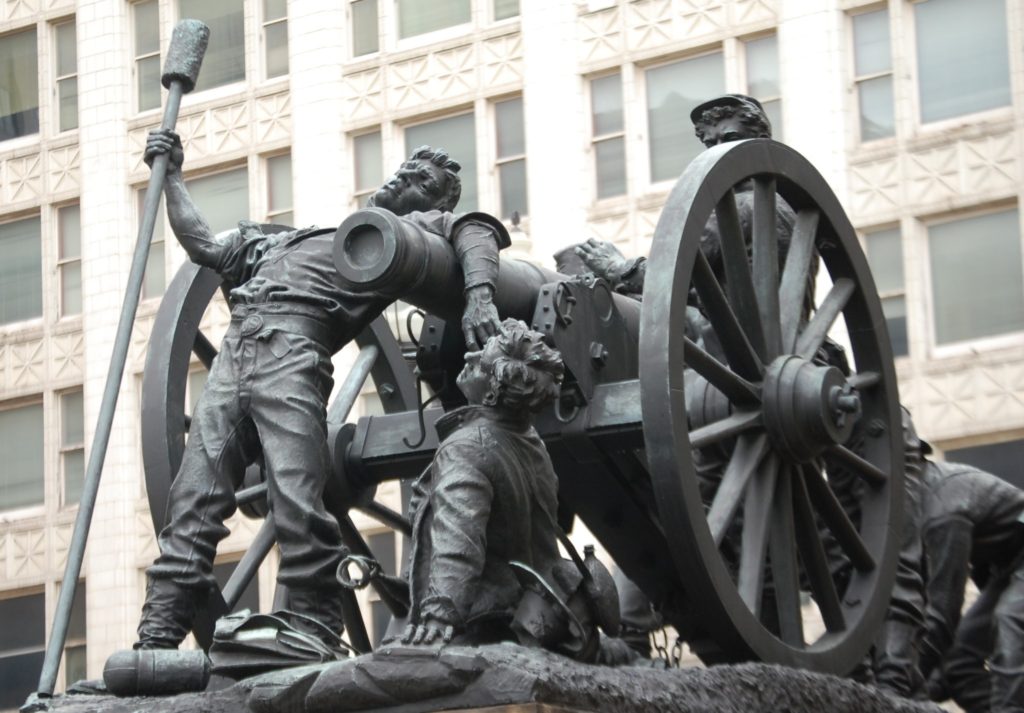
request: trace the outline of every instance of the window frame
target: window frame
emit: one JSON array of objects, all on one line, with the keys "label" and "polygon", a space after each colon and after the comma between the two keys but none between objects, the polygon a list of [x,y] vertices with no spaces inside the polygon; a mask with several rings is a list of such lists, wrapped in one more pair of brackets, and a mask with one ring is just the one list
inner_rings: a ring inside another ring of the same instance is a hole
[{"label": "window frame", "polygon": [[[164,15],[161,0],[137,0],[132,2],[130,11],[132,27],[131,32],[132,71],[133,81],[132,86],[134,114],[161,111],[163,88],[158,90],[160,100],[156,106],[143,109],[140,105],[141,97],[139,90],[140,77],[139,66],[141,61],[156,57],[158,66],[160,66],[162,57],[161,49],[164,45],[164,31],[162,19]],[[156,51],[138,53],[138,38],[135,25],[138,7],[148,2],[154,2],[157,9],[157,29],[158,39]]]},{"label": "window frame", "polygon": [[[260,0],[258,6],[258,16],[260,35],[260,75],[263,81],[268,82],[285,81],[289,78],[291,71],[290,40],[287,33],[289,18],[289,8],[286,0],[285,1],[285,12],[283,16],[268,20],[266,16],[266,0]],[[268,57],[269,45],[267,41],[267,27],[279,24],[285,24],[285,39],[286,69],[283,73],[270,76]]]},{"label": "window frame", "polygon": [[5,151],[22,145],[35,143],[52,133],[57,134],[53,129],[55,123],[52,119],[54,102],[48,101],[51,93],[50,80],[51,72],[44,70],[50,66],[55,66],[40,61],[41,56],[40,48],[51,46],[43,43],[55,43],[50,23],[44,20],[38,20],[0,32],[0,39],[31,31],[35,33],[36,51],[35,63],[36,75],[36,131],[0,140],[0,149]]},{"label": "window frame", "polygon": [[48,494],[52,492],[51,485],[51,473],[52,469],[49,465],[49,447],[52,431],[48,426],[49,410],[46,405],[52,401],[46,392],[39,392],[24,397],[0,400],[0,413],[38,405],[42,410],[42,426],[43,432],[41,460],[42,472],[42,498],[40,502],[12,507],[6,507],[0,500],[0,520],[11,521],[43,514],[54,507]]},{"label": "window frame", "polygon": [[[57,320],[80,319],[84,310],[84,303],[80,311],[71,313],[65,312],[64,299],[64,268],[69,265],[78,264],[80,273],[79,298],[80,302],[85,299],[81,273],[83,261],[81,251],[81,209],[80,202],[76,201],[52,206],[55,218],[55,230],[57,235],[56,248],[56,280]],[[73,207],[77,207],[79,211],[79,250],[77,256],[69,257],[63,254],[64,241],[63,224],[61,217],[62,212]]]},{"label": "window frame", "polygon": [[39,223],[40,277],[41,302],[40,311],[38,315],[6,322],[0,321],[0,336],[25,330],[40,329],[52,321],[52,316],[50,275],[51,271],[50,266],[52,257],[49,247],[45,244],[44,236],[51,227],[49,223],[53,211],[46,210],[47,205],[43,204],[27,211],[22,211],[0,216],[0,227],[11,224],[35,218]]},{"label": "window frame", "polygon": [[[524,211],[519,213],[519,224],[529,216],[529,180],[526,139],[525,120],[525,101],[522,93],[516,93],[488,99],[489,129],[489,146],[492,152],[490,156],[492,168],[490,172],[495,196],[493,204],[498,209],[491,212],[504,222],[511,222],[511,212],[508,216],[498,215],[504,212],[502,204],[502,190],[501,167],[522,161],[524,168],[524,196],[525,202]],[[521,153],[510,154],[503,156],[499,156],[498,136],[498,110],[497,105],[517,100],[521,103],[523,131],[523,149]],[[480,148],[478,145],[477,152],[479,165]],[[478,192],[478,196],[484,195]]]},{"label": "window frame", "polygon": [[[629,195],[630,179],[629,161],[630,151],[627,127],[630,113],[626,99],[626,80],[625,71],[619,66],[585,77],[585,99],[588,108],[590,141],[588,146],[591,156],[591,169],[593,173],[590,189],[592,203],[599,204],[620,201]],[[595,120],[593,82],[617,75],[619,77],[621,108],[621,130],[602,134],[595,133]],[[627,174],[624,178],[624,189],[621,193],[600,197],[598,187],[598,161],[597,146],[602,143],[615,140],[620,138],[623,144],[624,164]]]},{"label": "window frame", "polygon": [[[846,45],[849,49],[847,59],[850,93],[849,105],[850,115],[855,118],[852,129],[852,137],[854,145],[875,147],[894,143],[899,135],[901,126],[900,118],[896,66],[899,61],[899,54],[897,50],[894,31],[896,19],[888,2],[865,5],[845,12],[845,25]],[[862,75],[857,75],[856,64],[856,40],[854,24],[854,17],[880,11],[887,12],[889,27],[890,65],[888,70]],[[886,76],[890,77],[893,100],[893,133],[888,136],[863,140],[860,118],[860,101],[859,88],[861,83]]]},{"label": "window frame", "polygon": [[[263,189],[262,193],[265,209],[263,213],[266,223],[278,223],[276,217],[291,213],[292,218],[286,224],[295,227],[294,212],[294,174],[290,150],[261,156],[260,180]],[[291,179],[290,185],[288,207],[274,209],[272,198],[271,161],[287,157],[289,162]]]},{"label": "window frame", "polygon": [[907,267],[909,263],[907,257],[908,241],[900,221],[895,221],[857,229],[859,241],[865,258],[870,266],[868,243],[872,235],[895,230],[899,238],[901,261],[902,285],[900,289],[878,291],[878,297],[883,310],[884,319],[884,304],[887,299],[903,298],[906,312],[905,319],[907,323],[905,328],[907,344],[907,353],[902,355],[894,355],[894,359],[900,361],[914,358],[910,308],[911,304],[907,284]]},{"label": "window frame", "polygon": [[[78,130],[79,125],[78,53],[76,15],[70,15],[51,21],[49,31],[50,37],[49,41],[53,52],[51,61],[53,84],[51,95],[53,99],[51,114],[52,127],[55,135],[64,134]],[[74,72],[66,74],[60,74],[61,53],[59,39],[59,28],[70,25],[74,27],[75,40],[74,45],[75,56],[74,61]],[[73,81],[75,85],[75,125],[66,129],[61,127],[62,110],[60,90],[61,84],[67,81]]]},{"label": "window frame", "polygon": [[[57,425],[57,471],[59,496],[59,508],[76,508],[79,503],[67,503],[66,482],[67,484],[66,456],[80,451],[83,456],[83,480],[88,467],[85,457],[86,445],[86,428],[84,388],[80,385],[75,387],[60,390],[54,394],[55,398]],[[64,443],[64,429],[66,417],[64,397],[75,393],[82,394],[82,442]]]}]

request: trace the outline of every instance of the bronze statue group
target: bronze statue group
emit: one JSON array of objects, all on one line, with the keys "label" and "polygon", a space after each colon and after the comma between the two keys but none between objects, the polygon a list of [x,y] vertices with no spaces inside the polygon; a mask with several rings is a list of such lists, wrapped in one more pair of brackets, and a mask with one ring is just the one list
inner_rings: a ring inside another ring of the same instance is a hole
[{"label": "bronze statue group", "polygon": [[[468,351],[458,385],[468,404],[445,415],[436,425],[441,443],[430,466],[414,484],[411,504],[412,546],[404,572],[409,590],[409,616],[394,636],[396,645],[415,646],[512,641],[548,648],[585,661],[634,662],[649,651],[643,639],[658,618],[633,602],[626,608],[645,617],[631,629],[633,649],[614,638],[619,628],[618,598],[607,572],[592,556],[563,558],[558,549],[557,479],[544,446],[532,424],[533,414],[558,397],[564,369],[560,356],[522,322],[501,319],[493,303],[500,251],[510,240],[501,222],[483,213],[455,214],[460,193],[459,164],[442,150],[422,147],[370,198],[371,203],[451,242],[463,270],[466,307],[461,324]],[[197,607],[214,584],[213,561],[246,466],[262,454],[268,486],[269,509],[280,550],[279,582],[287,586],[289,610],[341,632],[341,586],[336,573],[346,553],[337,524],[321,502],[329,466],[325,407],[333,385],[331,357],[381,313],[389,301],[374,293],[358,294],[339,289],[332,257],[333,227],[264,234],[258,225],[243,220],[235,230],[215,236],[188,194],[181,173],[183,150],[173,131],[151,133],[145,157],[170,156],[165,195],[170,226],[191,259],[220,273],[230,290],[231,323],[193,416],[182,465],[171,487],[166,525],[159,537],[160,555],[149,569],[136,650],[175,649],[188,635]],[[870,658],[858,675],[905,697],[953,698],[970,713],[1024,710],[1024,491],[972,467],[929,461],[930,447],[916,435],[908,412],[904,412],[907,504],[899,566],[890,611]],[[690,116],[704,145],[771,136],[771,126],[760,104],[748,96],[726,95],[701,104]],[[574,251],[589,270],[629,295],[643,293],[645,258],[626,259],[610,244],[589,240]],[[686,328],[712,355],[718,351],[708,322],[694,309]],[[776,209],[781,260],[793,227],[793,210],[780,199]],[[713,269],[720,264],[713,218],[700,245]],[[735,190],[741,222],[749,236],[751,200],[742,185]],[[694,453],[699,473],[721,468],[720,453]],[[967,577],[976,581],[982,594],[961,618]],[[833,570],[840,579],[844,565],[837,556]]]}]

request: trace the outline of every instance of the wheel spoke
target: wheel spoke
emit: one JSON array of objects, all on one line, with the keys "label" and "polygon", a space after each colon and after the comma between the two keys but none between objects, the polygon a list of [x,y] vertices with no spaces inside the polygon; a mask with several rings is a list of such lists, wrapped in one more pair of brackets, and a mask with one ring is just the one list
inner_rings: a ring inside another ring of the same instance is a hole
[{"label": "wheel spoke", "polygon": [[345,379],[328,411],[327,421],[331,423],[341,423],[346,420],[366,381],[369,376],[380,351],[377,346],[371,345],[361,349],[351,369]]},{"label": "wheel spoke", "polygon": [[700,347],[690,339],[685,338],[684,361],[686,366],[691,367],[734,403],[746,404],[759,402],[759,395],[756,387],[748,381],[735,373]]},{"label": "wheel spoke", "polygon": [[797,544],[813,595],[828,631],[833,632],[845,630],[846,625],[839,597],[828,564],[817,525],[801,472],[792,472],[792,482]]},{"label": "wheel spoke", "polygon": [[827,337],[829,331],[853,294],[856,287],[855,283],[850,278],[840,278],[835,283],[798,339],[796,353],[806,359],[812,359]]},{"label": "wheel spoke", "polygon": [[867,371],[852,375],[848,380],[851,385],[856,389],[861,390],[866,390],[871,388],[880,383],[881,377],[879,373],[875,371]]},{"label": "wheel spoke", "polygon": [[706,258],[702,252],[698,251],[695,260],[692,279],[704,310],[720,342],[728,363],[739,374],[749,379],[759,379],[763,373],[763,364],[752,346]]},{"label": "wheel spoke", "polygon": [[732,523],[747,486],[760,465],[768,448],[766,434],[744,435],[739,438],[714,497],[707,519],[715,544],[720,545],[728,528]]},{"label": "wheel spoke", "polygon": [[795,540],[792,492],[792,476],[787,466],[779,471],[773,503],[769,540],[769,548],[780,635],[783,641],[792,646],[800,648],[805,647],[800,596],[798,563]]},{"label": "wheel spoke", "polygon": [[196,335],[194,339],[192,351],[204,366],[209,370],[215,357],[218,353],[216,348],[202,332],[197,330]]},{"label": "wheel spoke", "polygon": [[412,527],[410,521],[399,513],[375,501],[372,501],[366,505],[358,507],[360,511],[375,519],[379,522],[392,528],[408,536],[412,536]]},{"label": "wheel spoke", "polygon": [[243,489],[236,492],[235,497],[236,501],[236,505],[240,506],[249,504],[265,497],[268,490],[268,482],[262,482],[260,483]]},{"label": "wheel spoke", "polygon": [[781,337],[779,290],[778,237],[776,229],[776,183],[774,177],[754,177],[752,230],[754,287],[766,346],[765,359],[770,361],[781,353],[782,344]]},{"label": "wheel spoke", "polygon": [[779,293],[781,316],[781,325],[782,353],[792,353],[794,348],[800,323],[803,316],[803,307],[809,284],[810,270],[815,247],[815,239],[820,213],[814,209],[806,209],[798,212],[783,271]]},{"label": "wheel spoke", "polygon": [[259,567],[275,543],[275,533],[272,518],[267,518],[263,522],[252,542],[236,566],[222,591],[222,595],[229,612],[237,605],[248,584],[256,574]]},{"label": "wheel spoke", "polygon": [[835,538],[839,546],[857,570],[863,572],[872,571],[875,566],[875,561],[847,514],[824,478],[813,466],[805,465],[803,470],[806,487],[812,504]]},{"label": "wheel spoke", "polygon": [[737,435],[758,425],[761,423],[761,411],[740,411],[720,420],[697,429],[690,433],[690,444],[692,448],[701,448]]},{"label": "wheel spoke", "polygon": [[734,191],[730,190],[724,195],[715,208],[722,254],[726,293],[752,346],[763,361],[766,355],[765,340],[748,257],[748,252],[737,209]]},{"label": "wheel spoke", "polygon": [[889,476],[879,468],[855,453],[847,447],[840,445],[834,445],[826,448],[826,453],[834,457],[857,474],[876,485],[881,485],[888,481]]},{"label": "wheel spoke", "polygon": [[747,488],[743,513],[743,528],[741,542],[740,564],[738,576],[738,590],[742,599],[758,619],[760,616],[765,564],[769,535],[770,516],[779,467],[778,458],[773,454],[769,454],[764,461],[760,477],[755,478]]}]

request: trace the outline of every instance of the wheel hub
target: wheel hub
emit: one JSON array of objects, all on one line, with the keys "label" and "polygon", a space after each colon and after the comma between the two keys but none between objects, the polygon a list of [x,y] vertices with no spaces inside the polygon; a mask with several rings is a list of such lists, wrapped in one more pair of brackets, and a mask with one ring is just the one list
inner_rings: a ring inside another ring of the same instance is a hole
[{"label": "wheel hub", "polygon": [[765,428],[776,450],[797,462],[806,462],[816,457],[828,446],[842,444],[849,438],[861,409],[859,396],[840,370],[832,366],[822,366],[796,356],[790,355],[777,358],[766,370],[762,393]]}]

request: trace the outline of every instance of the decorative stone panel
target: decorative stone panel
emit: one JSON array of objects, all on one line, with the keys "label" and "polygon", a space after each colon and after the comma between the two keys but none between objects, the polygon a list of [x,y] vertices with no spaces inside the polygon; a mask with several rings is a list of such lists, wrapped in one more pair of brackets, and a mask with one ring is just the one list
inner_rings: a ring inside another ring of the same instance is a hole
[{"label": "decorative stone panel", "polygon": [[73,532],[73,524],[66,524],[64,525],[58,525],[51,528],[52,567],[51,571],[62,571],[66,568],[67,559]]},{"label": "decorative stone panel", "polygon": [[282,93],[257,98],[254,104],[254,127],[257,144],[261,146],[276,142],[290,142],[291,134],[290,94]]},{"label": "decorative stone panel", "polygon": [[7,158],[0,165],[0,204],[11,206],[12,204],[38,202],[44,192],[42,169],[42,155],[37,152],[26,155]]},{"label": "decorative stone panel", "polygon": [[620,58],[625,50],[625,34],[622,21],[622,13],[618,6],[582,16],[579,24],[580,42],[580,61],[585,64],[596,63]]},{"label": "decorative stone panel", "polygon": [[482,86],[491,87],[521,83],[523,78],[522,59],[522,42],[520,34],[503,36],[482,42],[480,49],[480,66]]},{"label": "decorative stone panel", "polygon": [[35,15],[40,11],[40,3],[36,0],[3,0],[0,4],[0,21],[13,21],[25,19],[35,19]]},{"label": "decorative stone panel", "polygon": [[84,338],[82,332],[72,332],[72,333],[53,335],[50,341],[50,349],[51,379],[59,382],[72,381],[82,382],[84,374]]},{"label": "decorative stone panel", "polygon": [[52,149],[48,152],[46,157],[49,194],[62,194],[66,193],[76,195],[80,192],[81,187],[80,166],[80,153],[77,144],[64,147]]},{"label": "decorative stone panel", "polygon": [[8,343],[3,351],[3,362],[0,366],[0,391],[42,391],[46,377],[45,345],[41,337],[27,341]]},{"label": "decorative stone panel", "polygon": [[9,532],[7,536],[7,579],[11,580],[15,579],[22,580],[40,579],[46,574],[47,554],[46,530],[40,527],[29,529]]},{"label": "decorative stone panel", "polygon": [[383,111],[385,103],[384,98],[384,71],[381,67],[370,70],[349,75],[345,79],[346,102],[347,116],[354,121],[358,121],[379,116]]},{"label": "decorative stone panel", "polygon": [[865,216],[872,216],[882,213],[891,213],[900,207],[900,191],[901,175],[898,159],[894,157],[857,165],[851,165],[849,187],[851,198],[851,209],[854,219]]}]

